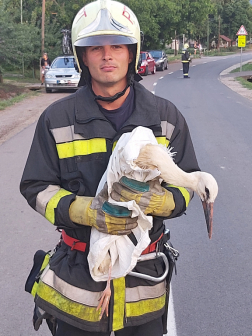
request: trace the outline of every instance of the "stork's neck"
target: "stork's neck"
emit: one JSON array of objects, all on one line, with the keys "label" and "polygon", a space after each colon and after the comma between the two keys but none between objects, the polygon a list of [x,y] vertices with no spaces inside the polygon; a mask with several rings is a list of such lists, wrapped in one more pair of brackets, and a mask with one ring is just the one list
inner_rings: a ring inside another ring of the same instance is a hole
[{"label": "stork's neck", "polygon": [[170,163],[169,168],[170,169],[162,169],[161,174],[161,176],[166,183],[177,185],[175,186],[189,188],[195,191],[197,190],[198,176],[197,172],[187,173],[185,172],[181,169],[173,162],[172,166]]}]

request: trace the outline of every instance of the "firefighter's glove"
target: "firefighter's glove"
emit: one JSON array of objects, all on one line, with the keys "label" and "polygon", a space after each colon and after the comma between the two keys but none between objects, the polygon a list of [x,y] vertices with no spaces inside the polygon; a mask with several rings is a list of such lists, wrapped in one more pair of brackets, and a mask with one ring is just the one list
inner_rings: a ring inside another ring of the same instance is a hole
[{"label": "firefighter's glove", "polygon": [[147,215],[147,214],[155,216],[167,217],[171,214],[175,207],[175,205],[172,193],[167,190],[161,186],[158,180],[153,180],[146,183],[130,179],[124,176],[120,180],[119,182],[115,182],[112,187],[111,197],[116,201],[127,202],[133,199],[137,203],[142,211]]},{"label": "firefighter's glove", "polygon": [[137,226],[137,221],[138,217],[131,218],[131,211],[124,207],[119,206],[112,204],[107,201],[108,197],[107,192],[107,185],[96,197],[77,196],[70,206],[69,211],[70,218],[73,222],[84,225],[91,226],[95,227],[98,231],[105,233],[116,235],[126,235],[130,234],[132,230]]}]

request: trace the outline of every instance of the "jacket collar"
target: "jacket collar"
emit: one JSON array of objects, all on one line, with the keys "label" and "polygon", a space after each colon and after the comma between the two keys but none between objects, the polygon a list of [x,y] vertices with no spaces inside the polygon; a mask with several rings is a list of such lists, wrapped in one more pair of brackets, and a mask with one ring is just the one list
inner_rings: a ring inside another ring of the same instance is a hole
[{"label": "jacket collar", "polygon": [[[95,96],[87,86],[85,86],[76,91],[75,106],[75,133],[81,134],[86,138],[99,137],[110,138],[114,139],[117,133],[112,126],[99,109],[99,108],[95,100]],[[138,126],[142,126],[151,128],[156,127],[160,127],[161,120],[157,108],[155,96],[140,84],[134,81],[133,86],[135,92],[135,107],[132,114],[122,127],[121,133],[125,132],[125,128],[131,130]]]}]

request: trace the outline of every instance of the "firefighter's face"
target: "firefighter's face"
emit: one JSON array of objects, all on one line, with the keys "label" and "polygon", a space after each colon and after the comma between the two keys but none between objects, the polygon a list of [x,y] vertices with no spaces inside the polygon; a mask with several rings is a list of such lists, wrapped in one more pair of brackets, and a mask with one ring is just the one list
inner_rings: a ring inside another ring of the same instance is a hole
[{"label": "firefighter's face", "polygon": [[133,58],[133,54],[126,45],[106,45],[104,46],[96,46],[86,47],[83,56],[83,62],[88,68],[92,78],[92,85],[97,84],[100,86],[111,87],[115,87],[122,91],[125,87],[127,82],[126,74],[127,76],[128,66],[131,62]]}]

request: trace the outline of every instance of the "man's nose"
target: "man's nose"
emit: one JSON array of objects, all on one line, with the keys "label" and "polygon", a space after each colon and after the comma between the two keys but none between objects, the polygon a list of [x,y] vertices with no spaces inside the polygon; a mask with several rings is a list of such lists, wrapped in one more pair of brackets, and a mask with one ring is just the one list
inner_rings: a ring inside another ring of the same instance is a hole
[{"label": "man's nose", "polygon": [[103,56],[104,60],[108,60],[112,58],[111,50],[111,46],[107,45],[109,46],[104,46],[103,51]]}]

